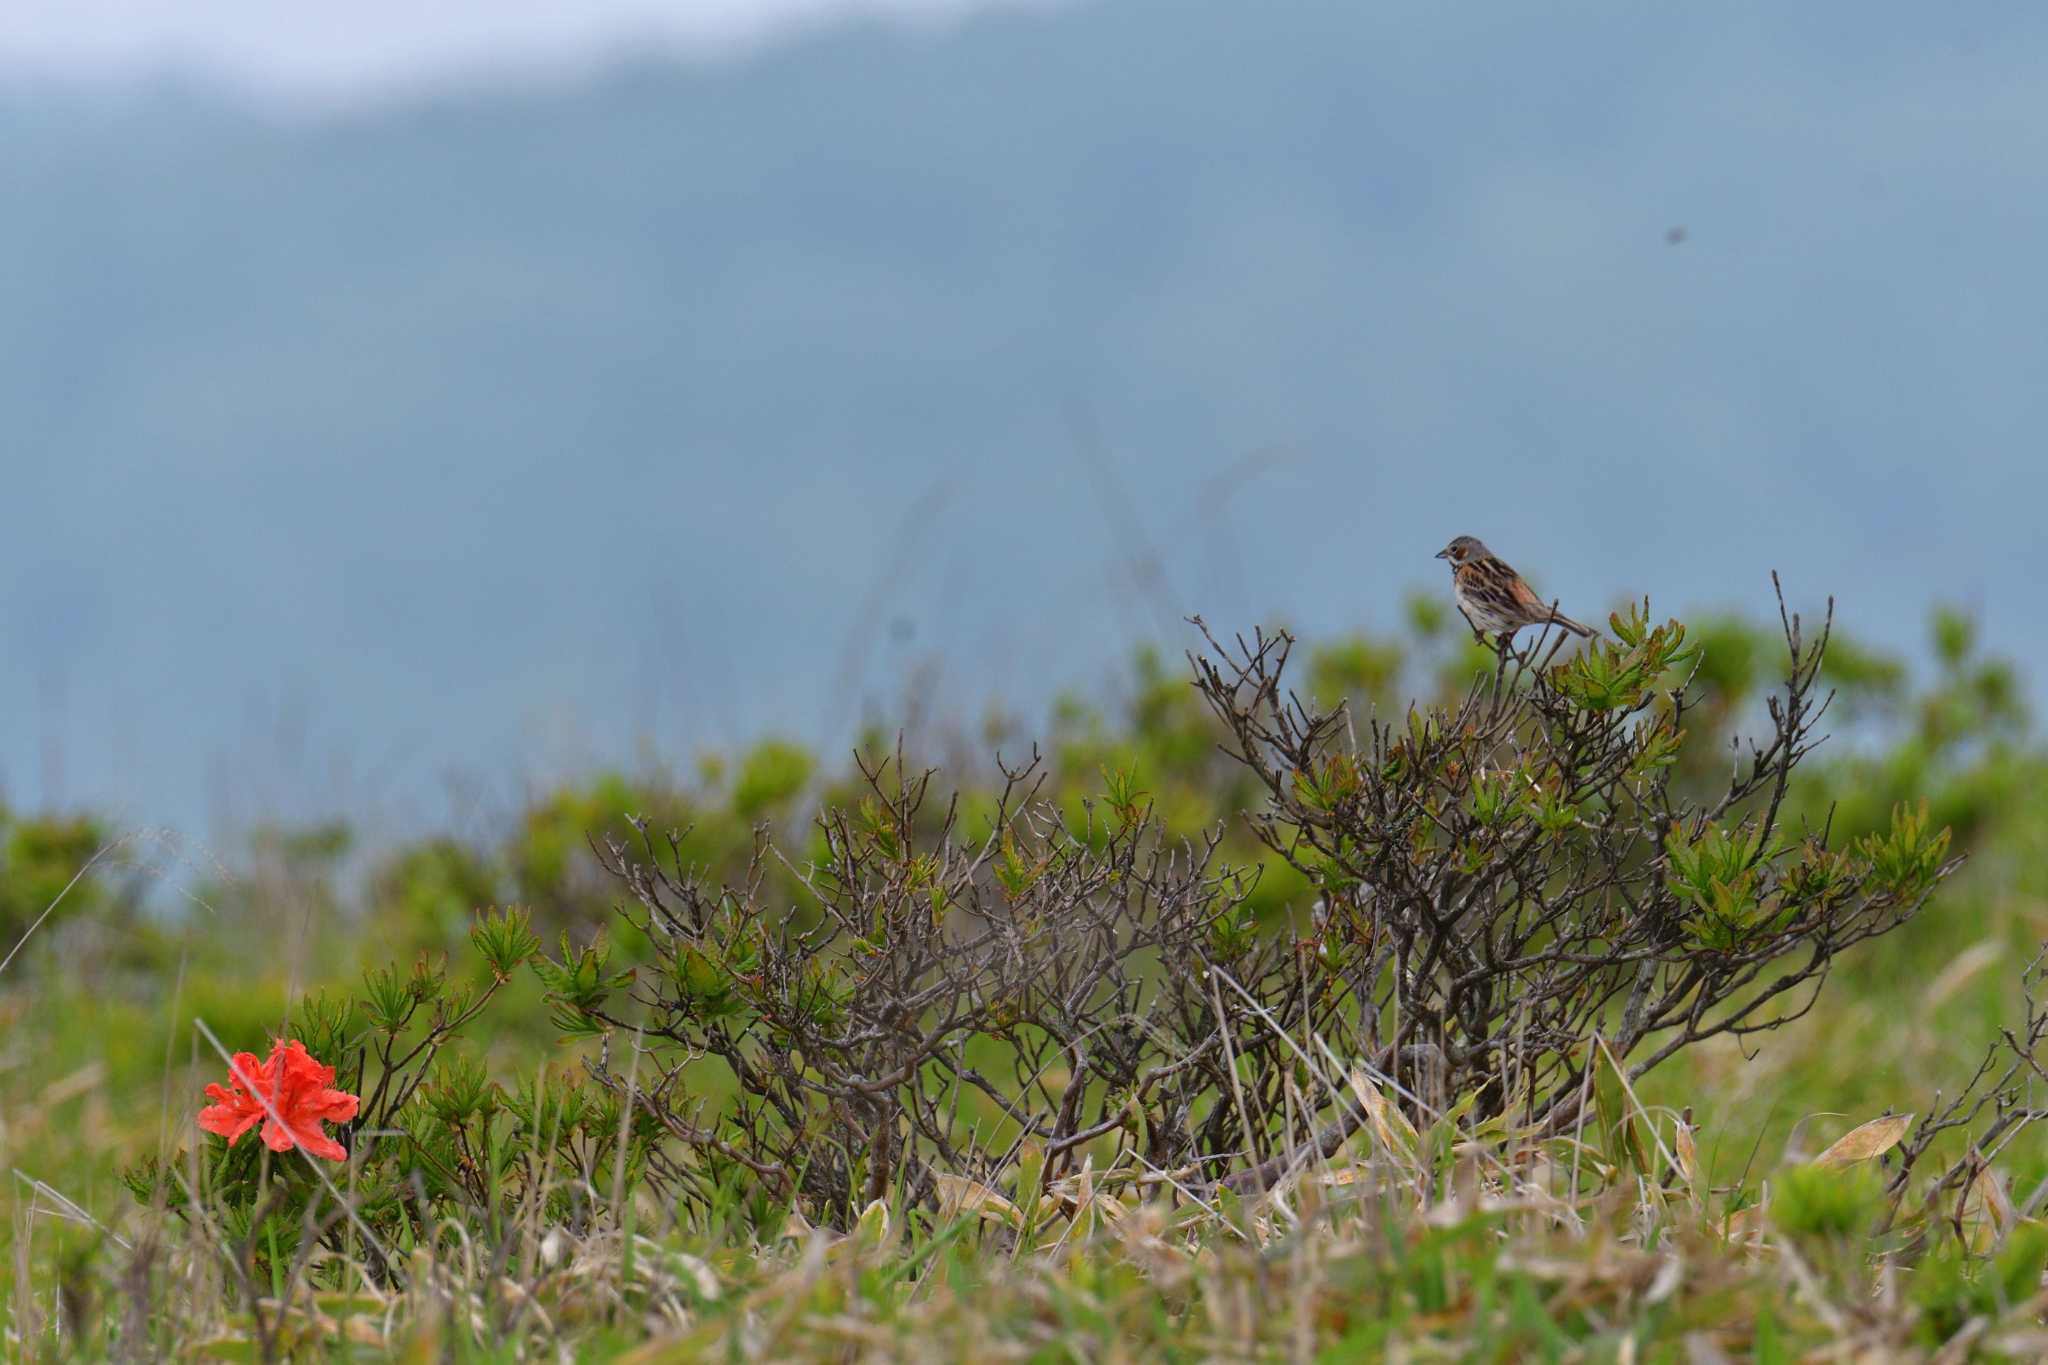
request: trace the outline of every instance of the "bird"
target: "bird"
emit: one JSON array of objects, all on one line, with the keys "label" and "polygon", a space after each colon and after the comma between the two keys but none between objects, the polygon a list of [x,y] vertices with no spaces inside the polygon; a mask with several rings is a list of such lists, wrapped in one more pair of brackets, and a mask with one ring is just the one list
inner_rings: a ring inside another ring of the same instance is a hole
[{"label": "bird", "polygon": [[1478,638],[1492,631],[1503,645],[1523,626],[1553,624],[1584,638],[1593,635],[1591,628],[1560,613],[1542,599],[1519,574],[1476,537],[1461,534],[1434,557],[1450,561],[1456,604]]}]

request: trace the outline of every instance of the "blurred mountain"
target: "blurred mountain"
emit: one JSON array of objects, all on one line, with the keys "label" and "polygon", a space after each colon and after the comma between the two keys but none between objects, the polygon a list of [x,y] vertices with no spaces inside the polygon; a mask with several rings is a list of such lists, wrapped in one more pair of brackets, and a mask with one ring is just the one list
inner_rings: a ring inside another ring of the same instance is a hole
[{"label": "blurred mountain", "polygon": [[2041,458],[2048,21],[2019,11],[1999,23],[1901,6],[1668,10],[1584,3],[1508,18],[1435,6],[1131,1],[987,15],[938,36],[849,25],[725,66],[640,59],[578,84],[473,90],[322,118],[228,105],[188,90],[113,97],[14,93],[0,107],[0,414],[7,534],[0,538],[0,781],[16,800],[89,800],[180,821],[426,798],[450,769],[501,779],[629,755],[642,740],[675,757],[771,728],[833,744],[919,660],[937,659],[953,695],[1036,707],[1058,686],[1101,679],[1138,635],[1182,645],[1187,611],[1229,627],[1282,617],[1319,631],[1388,622],[1451,534],[1480,533],[1580,616],[1647,591],[1659,607],[1766,606],[1772,567],[1807,607],[1833,591],[1850,626],[1885,643],[1914,643],[1937,596],[1978,610],[1993,644],[2045,664]]}]

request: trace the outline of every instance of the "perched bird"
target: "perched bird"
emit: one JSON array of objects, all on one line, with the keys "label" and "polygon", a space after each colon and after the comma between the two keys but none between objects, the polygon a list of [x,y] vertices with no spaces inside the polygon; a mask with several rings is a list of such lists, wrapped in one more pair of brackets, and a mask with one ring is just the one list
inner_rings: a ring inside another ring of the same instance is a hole
[{"label": "perched bird", "polygon": [[1592,629],[1554,610],[1518,574],[1474,536],[1458,536],[1435,556],[1450,561],[1457,606],[1477,636],[1491,631],[1505,641],[1524,626],[1553,624],[1580,636],[1592,636]]}]

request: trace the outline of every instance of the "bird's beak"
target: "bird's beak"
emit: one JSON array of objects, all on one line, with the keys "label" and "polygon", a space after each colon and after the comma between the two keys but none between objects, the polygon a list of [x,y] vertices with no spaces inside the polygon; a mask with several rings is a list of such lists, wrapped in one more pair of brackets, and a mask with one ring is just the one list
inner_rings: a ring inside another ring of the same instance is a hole
[{"label": "bird's beak", "polygon": [[1451,553],[1448,547],[1436,553],[1435,557],[1439,559],[1447,559]]}]

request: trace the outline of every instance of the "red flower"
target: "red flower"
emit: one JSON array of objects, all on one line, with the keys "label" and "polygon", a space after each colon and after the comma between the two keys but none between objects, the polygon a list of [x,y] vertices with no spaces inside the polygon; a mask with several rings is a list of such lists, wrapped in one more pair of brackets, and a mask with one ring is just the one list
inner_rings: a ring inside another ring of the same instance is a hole
[{"label": "red flower", "polygon": [[313,1060],[299,1040],[275,1040],[269,1060],[259,1064],[253,1053],[236,1053],[229,1070],[230,1086],[208,1084],[205,1095],[218,1102],[201,1110],[198,1121],[201,1128],[225,1137],[230,1148],[244,1132],[262,1122],[262,1138],[272,1150],[282,1152],[296,1145],[316,1156],[338,1161],[346,1159],[346,1150],[323,1130],[325,1121],[343,1122],[356,1116],[359,1097],[331,1088],[336,1071]]}]

